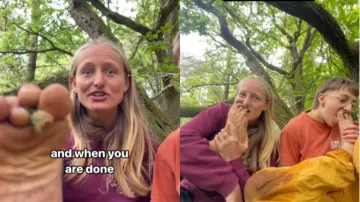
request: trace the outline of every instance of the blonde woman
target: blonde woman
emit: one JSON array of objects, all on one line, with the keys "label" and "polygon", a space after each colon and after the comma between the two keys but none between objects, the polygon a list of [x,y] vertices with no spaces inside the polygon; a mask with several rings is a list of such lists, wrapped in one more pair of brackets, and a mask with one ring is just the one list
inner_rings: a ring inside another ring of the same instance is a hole
[{"label": "blonde woman", "polygon": [[72,64],[70,77],[71,95],[74,107],[70,116],[71,131],[69,135],[68,147],[74,150],[125,150],[129,152],[128,158],[114,158],[110,160],[102,158],[73,158],[65,161],[65,166],[88,166],[92,165],[103,166],[113,166],[115,172],[111,174],[75,174],[66,174],[64,186],[64,201],[80,201],[84,202],[97,201],[140,201],[138,200],[149,201],[150,185],[154,153],[154,143],[151,138],[145,121],[142,115],[142,110],[138,98],[133,75],[123,52],[112,42],[104,38],[98,38],[80,47],[76,53]]},{"label": "blonde woman", "polygon": [[[43,90],[34,85],[25,85],[18,91],[18,96],[6,97],[0,97],[0,157],[4,160],[0,162],[0,201],[4,202],[19,201],[36,202],[40,201],[63,202],[127,202],[150,201],[150,193],[153,159],[157,144],[150,136],[147,126],[143,118],[135,87],[135,83],[128,63],[122,51],[112,42],[104,38],[98,38],[83,45],[76,53],[72,65],[70,78],[71,96],[65,87],[58,84],[52,85]],[[129,152],[123,154],[125,158],[113,158],[109,161],[109,156],[101,158],[72,158],[64,160],[53,155],[53,151],[63,150],[67,140],[67,149],[96,151],[103,150],[125,150]],[[54,119],[52,123],[48,123],[41,132],[36,132],[30,124],[30,116],[23,107],[29,107],[43,110],[51,114]],[[84,167],[95,166],[112,166],[114,173],[109,169],[107,174],[102,173],[91,174],[75,169],[75,173],[69,175],[67,169],[74,166],[83,167],[85,171],[92,171]],[[70,112],[69,120],[65,119]],[[65,168],[65,176],[63,168],[63,161]]]},{"label": "blonde woman", "polygon": [[[277,139],[273,131],[272,121],[274,97],[270,87],[264,80],[258,77],[249,77],[240,81],[238,86],[233,109],[231,104],[217,104],[202,112],[187,123],[180,130],[180,152],[181,156],[180,161],[180,174],[184,178],[181,183],[181,201],[205,201],[209,202],[232,201],[236,201],[232,199],[233,193],[240,188],[242,197],[244,202],[244,187],[247,180],[252,174],[264,168],[272,166],[277,166]],[[240,129],[237,135],[228,133],[227,128],[235,128],[239,127]],[[237,114],[235,118],[230,114]],[[239,120],[239,123],[232,121]],[[238,112],[231,112],[233,110]]]}]

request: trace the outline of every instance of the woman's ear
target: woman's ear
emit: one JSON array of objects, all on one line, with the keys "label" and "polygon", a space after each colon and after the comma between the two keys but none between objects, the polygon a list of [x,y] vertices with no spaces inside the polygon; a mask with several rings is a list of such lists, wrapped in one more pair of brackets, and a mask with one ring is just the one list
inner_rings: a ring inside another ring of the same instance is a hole
[{"label": "woman's ear", "polygon": [[325,100],[325,96],[323,94],[319,94],[318,99],[317,97],[319,104],[319,106],[324,106]]},{"label": "woman's ear", "polygon": [[70,84],[71,91],[75,92],[76,93],[77,93],[76,80],[74,76],[70,76],[69,80]]},{"label": "woman's ear", "polygon": [[270,101],[269,100],[266,104],[266,106],[263,110],[264,112],[268,110],[271,106],[272,102]]},{"label": "woman's ear", "polygon": [[131,74],[129,74],[126,76],[125,83],[124,93],[127,92],[130,86],[131,80]]}]

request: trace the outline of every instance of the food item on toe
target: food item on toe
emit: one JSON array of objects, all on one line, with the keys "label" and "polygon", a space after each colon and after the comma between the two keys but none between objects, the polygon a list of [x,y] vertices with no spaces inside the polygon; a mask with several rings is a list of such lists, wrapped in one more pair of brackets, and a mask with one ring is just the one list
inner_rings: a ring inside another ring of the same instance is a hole
[{"label": "food item on toe", "polygon": [[33,126],[36,133],[40,133],[42,132],[42,128],[44,127],[46,123],[52,123],[54,121],[54,117],[52,115],[45,111],[39,110],[35,111],[34,111],[31,116],[31,122]]},{"label": "food item on toe", "polygon": [[25,107],[30,107],[34,108],[38,105],[40,93],[41,93],[41,89],[36,85],[32,84],[25,84],[20,88],[18,92],[18,96],[20,104],[21,105]]},{"label": "food item on toe", "polygon": [[14,107],[16,108],[12,108],[10,111],[9,119],[11,124],[18,127],[22,127],[28,125],[30,121],[30,115],[29,111],[24,108],[20,107]]},{"label": "food item on toe", "polygon": [[38,109],[41,110],[45,111],[49,113],[56,119],[62,119],[66,117],[71,111],[72,107],[72,104],[70,98],[70,94],[66,88],[62,85],[58,84],[52,84],[47,87],[41,92],[39,101],[38,105]]}]

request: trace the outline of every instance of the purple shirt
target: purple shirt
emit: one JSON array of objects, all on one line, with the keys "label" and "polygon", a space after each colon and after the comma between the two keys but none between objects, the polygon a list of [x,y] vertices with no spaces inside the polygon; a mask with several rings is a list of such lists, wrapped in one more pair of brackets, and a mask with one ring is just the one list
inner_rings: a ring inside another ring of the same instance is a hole
[{"label": "purple shirt", "polygon": [[[87,174],[86,178],[78,184],[74,185],[72,184],[73,180],[66,183],[64,179],[63,190],[63,194],[64,202],[150,202],[150,193],[145,197],[141,197],[129,198],[120,193],[117,193],[116,188],[109,186],[108,192],[106,193],[105,175],[101,174]],[[102,150],[101,141],[97,142],[94,142],[91,144],[92,150]],[[96,158],[92,164],[100,166],[104,164],[104,159]],[[70,136],[68,143],[68,148],[71,148],[73,144],[72,136]],[[64,166],[70,165],[70,159],[64,159]],[[156,152],[158,143],[154,141],[154,148]],[[146,181],[150,184],[149,180]]]},{"label": "purple shirt", "polygon": [[[243,165],[242,158],[235,159],[229,162],[225,161],[209,148],[209,140],[213,139],[215,135],[225,127],[228,113],[231,107],[230,104],[221,103],[213,106],[202,112],[187,123],[182,126],[180,130],[180,175],[185,178],[181,182],[181,186],[190,191],[197,202],[223,202],[225,197],[229,195],[238,183],[242,192],[243,202],[244,200],[244,187],[246,182],[252,173]],[[276,166],[276,164],[272,162],[272,166]]]}]

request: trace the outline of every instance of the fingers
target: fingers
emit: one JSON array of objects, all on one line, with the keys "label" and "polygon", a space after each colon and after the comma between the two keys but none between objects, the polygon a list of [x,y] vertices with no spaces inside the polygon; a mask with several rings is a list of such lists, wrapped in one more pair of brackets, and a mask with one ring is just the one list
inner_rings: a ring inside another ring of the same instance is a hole
[{"label": "fingers", "polygon": [[358,136],[359,134],[359,130],[347,130],[343,132],[342,135],[342,136],[351,135],[349,134],[356,135]]},{"label": "fingers", "polygon": [[348,113],[344,113],[344,116],[346,120],[352,120],[352,118]]},{"label": "fingers", "polygon": [[345,135],[344,134],[343,139],[348,140],[352,140],[350,139],[358,140],[356,139],[360,136],[359,135],[353,134],[348,134],[350,135]]},{"label": "fingers", "polygon": [[344,132],[350,130],[357,130],[359,133],[359,126],[355,125],[351,125],[353,126],[349,126],[344,129]]},{"label": "fingers", "polygon": [[349,143],[351,144],[355,144],[357,140],[357,138],[348,138],[348,139],[344,137],[344,140]]}]

